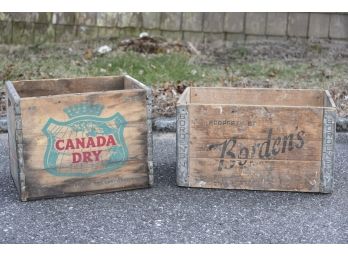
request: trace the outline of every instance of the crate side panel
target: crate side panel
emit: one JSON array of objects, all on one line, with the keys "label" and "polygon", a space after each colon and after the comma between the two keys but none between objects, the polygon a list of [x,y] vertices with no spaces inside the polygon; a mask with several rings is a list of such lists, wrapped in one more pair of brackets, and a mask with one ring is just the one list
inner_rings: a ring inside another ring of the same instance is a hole
[{"label": "crate side panel", "polygon": [[[113,189],[123,188],[146,187],[150,181],[142,175],[147,173],[147,169],[143,168],[147,162],[147,134],[146,93],[143,89],[133,91],[117,91],[87,94],[65,95],[47,98],[27,98],[21,103],[23,122],[23,137],[24,159],[28,187],[30,191],[29,198],[34,198],[67,193],[98,191],[105,189],[109,191]],[[72,180],[80,181],[73,184],[74,190],[66,184]]]},{"label": "crate side panel", "polygon": [[[272,190],[319,191],[322,135],[322,120],[323,110],[319,108],[266,107],[217,105],[189,105],[190,119],[190,163],[189,184],[193,186],[206,185],[210,187],[219,187],[216,183],[212,186],[209,180],[215,178],[222,177],[220,188],[268,189]],[[201,179],[200,174],[204,175],[207,180]]]}]

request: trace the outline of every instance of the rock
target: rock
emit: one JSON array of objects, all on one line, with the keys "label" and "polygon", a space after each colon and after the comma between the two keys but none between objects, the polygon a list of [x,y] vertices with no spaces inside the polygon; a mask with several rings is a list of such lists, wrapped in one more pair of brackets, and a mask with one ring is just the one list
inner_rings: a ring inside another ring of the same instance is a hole
[{"label": "rock", "polygon": [[149,37],[149,34],[146,32],[142,32],[141,34],[140,32],[139,38],[148,37]]},{"label": "rock", "polygon": [[104,45],[100,47],[97,49],[97,52],[100,54],[105,54],[112,51],[112,48],[107,45]]}]

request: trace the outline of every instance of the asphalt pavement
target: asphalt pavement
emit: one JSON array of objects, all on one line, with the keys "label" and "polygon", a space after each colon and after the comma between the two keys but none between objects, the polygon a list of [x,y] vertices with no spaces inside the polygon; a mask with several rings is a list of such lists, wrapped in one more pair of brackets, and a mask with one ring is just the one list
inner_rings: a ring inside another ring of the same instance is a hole
[{"label": "asphalt pavement", "polygon": [[334,193],[330,194],[233,190],[190,189],[177,187],[175,183],[175,133],[154,133],[154,144],[155,183],[154,188],[103,194],[23,202],[18,201],[17,193],[9,174],[8,157],[7,134],[0,134],[0,243],[6,243],[348,243],[348,134],[339,133],[337,138],[334,186]]}]

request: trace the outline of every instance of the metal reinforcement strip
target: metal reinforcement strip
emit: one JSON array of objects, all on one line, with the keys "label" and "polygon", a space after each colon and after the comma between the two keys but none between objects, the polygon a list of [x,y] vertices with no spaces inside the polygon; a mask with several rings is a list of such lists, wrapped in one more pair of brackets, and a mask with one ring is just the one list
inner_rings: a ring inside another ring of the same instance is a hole
[{"label": "metal reinforcement strip", "polygon": [[188,173],[189,165],[188,161],[189,145],[189,123],[187,105],[177,105],[177,132],[176,136],[177,144],[177,185],[182,186],[189,186],[188,179]]},{"label": "metal reinforcement strip", "polygon": [[322,159],[321,172],[320,191],[324,193],[331,193],[333,190],[333,173],[334,165],[335,139],[335,135],[336,127],[335,129],[336,113],[334,110],[324,110],[323,138],[322,145]]}]

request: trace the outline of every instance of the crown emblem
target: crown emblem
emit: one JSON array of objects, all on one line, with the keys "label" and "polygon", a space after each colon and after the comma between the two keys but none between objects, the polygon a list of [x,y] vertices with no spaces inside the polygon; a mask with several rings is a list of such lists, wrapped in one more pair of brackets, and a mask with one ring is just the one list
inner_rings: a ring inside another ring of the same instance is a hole
[{"label": "crown emblem", "polygon": [[77,104],[64,109],[64,112],[71,118],[79,116],[87,115],[98,116],[100,115],[104,107],[102,105],[98,104],[92,105],[94,104],[84,103],[80,103],[82,104]]}]

